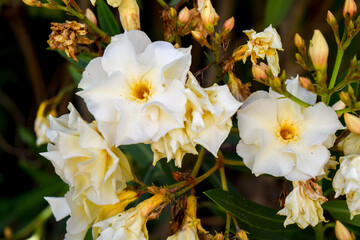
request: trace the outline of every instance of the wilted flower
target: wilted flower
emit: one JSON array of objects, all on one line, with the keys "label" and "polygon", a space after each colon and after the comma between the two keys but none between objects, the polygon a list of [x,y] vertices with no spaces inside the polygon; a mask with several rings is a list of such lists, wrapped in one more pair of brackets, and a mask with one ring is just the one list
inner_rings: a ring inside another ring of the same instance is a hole
[{"label": "wilted flower", "polygon": [[360,214],[360,154],[352,154],[344,157],[340,157],[340,168],[336,173],[334,177],[332,185],[335,191],[335,198],[341,195],[346,195],[346,201],[351,214],[351,219],[356,215]]},{"label": "wilted flower", "polygon": [[54,30],[49,36],[49,40],[47,41],[51,49],[58,49],[61,51],[65,51],[68,57],[78,61],[76,57],[77,49],[77,44],[90,44],[94,42],[86,37],[87,32],[85,28],[85,24],[81,24],[75,21],[67,21],[64,23],[57,23],[51,22],[51,30]]},{"label": "wilted flower", "polygon": [[[48,116],[51,115],[55,117],[57,116],[56,110],[53,104],[53,100],[46,100],[41,103],[37,112],[37,113],[34,125],[34,130],[36,134],[36,145],[39,146],[46,143],[49,143],[50,139],[46,136],[46,132],[49,128],[49,123]],[[49,108],[51,109],[46,109]]]},{"label": "wilted flower", "polygon": [[316,184],[308,182],[293,182],[293,189],[285,199],[285,207],[276,214],[288,216],[287,217],[284,223],[284,226],[295,223],[301,228],[303,229],[310,225],[314,227],[321,221],[326,221],[323,215],[323,210],[321,206],[327,199],[322,195],[321,188]]},{"label": "wilted flower", "polygon": [[169,162],[173,157],[177,166],[181,167],[182,156],[187,152],[196,153],[195,145],[199,144],[203,146],[215,156],[216,156],[221,145],[227,137],[232,126],[231,118],[241,105],[231,94],[227,86],[222,86],[214,85],[208,88],[202,88],[198,83],[195,77],[189,72],[189,77],[186,83],[185,93],[187,98],[185,118],[185,127],[171,131],[156,143],[152,143],[152,148],[155,152],[154,157],[154,164],[162,157],[167,157]]},{"label": "wilted flower", "polygon": [[98,123],[99,130],[111,145],[117,145],[131,144],[152,141],[156,142],[169,131],[183,126],[186,98],[184,91],[184,86],[191,59],[190,48],[186,49],[181,48],[175,49],[170,43],[161,41],[152,43],[144,32],[133,30],[113,37],[110,44],[106,48],[103,57],[94,58],[86,68],[78,87],[85,89],[78,93],[85,101],[89,110],[94,116]]},{"label": "wilted flower", "polygon": [[275,28],[273,28],[271,24],[270,26],[266,28],[263,32],[257,33],[252,29],[244,31],[249,39],[248,43],[239,47],[233,54],[236,62],[241,60],[245,63],[248,56],[250,56],[253,64],[257,64],[257,58],[263,59],[266,57],[269,66],[274,76],[277,76],[280,70],[279,64],[279,60],[277,50],[283,50],[281,41],[280,37]]},{"label": "wilted flower", "polygon": [[142,202],[135,207],[131,208],[120,214],[97,223],[93,226],[100,229],[100,235],[96,240],[109,240],[118,239],[137,240],[141,240],[148,239],[148,232],[146,227],[146,223],[150,214],[159,206],[167,201],[163,195],[158,194]]},{"label": "wilted flower", "polygon": [[355,133],[350,133],[349,135],[344,138],[341,142],[339,142],[338,146],[344,153],[344,155],[356,154],[360,154],[360,135],[354,134]]},{"label": "wilted flower", "polygon": [[[245,101],[243,106],[238,112],[238,126],[241,139],[237,147],[237,152],[243,159],[246,166],[250,168],[255,175],[268,174],[275,176],[283,176],[292,181],[304,181],[325,173],[323,169],[330,156],[330,152],[326,149],[333,145],[336,130],[343,128],[337,117],[335,111],[321,102],[306,108],[297,104],[289,99],[285,98],[281,95],[273,92],[268,93],[263,91],[259,91],[254,93]],[[297,97],[310,104],[314,104],[316,100],[316,95],[303,89],[299,84],[298,77],[287,81],[287,90]]]},{"label": "wilted flower", "polygon": [[197,201],[195,196],[192,195],[187,198],[187,203],[185,215],[181,224],[180,228],[176,233],[171,236],[168,237],[167,240],[197,240],[199,239],[198,234],[198,230],[200,233],[204,233],[208,232],[202,228],[200,221],[201,220],[196,217]]},{"label": "wilted flower", "polygon": [[49,203],[56,220],[59,221],[68,215],[71,215],[67,222],[65,240],[72,240],[83,239],[87,231],[92,225],[92,224],[114,216],[119,213],[124,211],[126,206],[137,198],[137,193],[132,191],[122,191],[117,195],[118,203],[111,205],[98,205],[89,200],[84,193],[77,194],[74,190],[72,187],[65,195],[65,197],[44,197]]},{"label": "wilted flower", "polygon": [[50,127],[47,134],[51,142],[48,145],[48,152],[40,154],[52,162],[55,168],[56,173],[61,177],[63,181],[70,185],[70,188],[74,188],[74,192],[77,194],[85,193],[88,199],[97,205],[113,204],[119,201],[115,193],[120,191],[126,187],[126,182],[132,180],[132,175],[128,161],[124,154],[117,148],[110,148],[107,143],[99,133],[96,127],[96,123],[89,124],[83,120],[73,106],[69,104],[70,113],[57,118],[50,117]]}]

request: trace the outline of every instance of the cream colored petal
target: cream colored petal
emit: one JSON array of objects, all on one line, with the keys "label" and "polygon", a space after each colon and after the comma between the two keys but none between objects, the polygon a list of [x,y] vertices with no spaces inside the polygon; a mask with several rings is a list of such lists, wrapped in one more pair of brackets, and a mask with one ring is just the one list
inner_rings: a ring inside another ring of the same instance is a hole
[{"label": "cream colored petal", "polygon": [[56,220],[57,221],[59,221],[69,215],[71,211],[70,212],[70,208],[66,201],[67,200],[63,197],[44,197],[45,199],[49,204]]}]

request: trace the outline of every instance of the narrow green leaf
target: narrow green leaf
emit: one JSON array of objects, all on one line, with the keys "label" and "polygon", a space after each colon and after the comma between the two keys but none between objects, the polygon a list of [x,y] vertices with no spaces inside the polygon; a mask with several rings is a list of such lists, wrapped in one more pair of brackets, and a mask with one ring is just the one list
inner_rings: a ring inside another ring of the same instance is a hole
[{"label": "narrow green leaf", "polygon": [[294,225],[287,226],[285,229],[283,225],[285,219],[286,218],[275,214],[278,212],[273,209],[266,207],[250,201],[240,196],[233,193],[218,189],[214,189],[204,192],[205,196],[206,195],[220,207],[223,211],[227,211],[231,213],[238,219],[248,224],[252,228],[275,232],[282,232],[297,231],[300,229]]},{"label": "narrow green leaf", "polygon": [[111,36],[113,36],[117,34],[120,34],[120,30],[116,20],[112,12],[104,0],[97,0],[96,5],[97,3],[97,13],[99,25],[100,27],[103,31]]},{"label": "narrow green leaf", "polygon": [[336,219],[344,223],[347,223],[355,226],[360,227],[360,217],[359,215],[355,216],[351,221],[350,218],[350,213],[347,204],[345,200],[332,200],[323,204],[322,207],[326,210]]},{"label": "narrow green leaf", "polygon": [[69,64],[68,67],[68,71],[74,82],[74,83],[79,84],[79,83],[82,78],[82,76],[81,72],[75,65]]},{"label": "narrow green leaf", "polygon": [[127,156],[131,156],[131,161],[135,163],[137,165],[142,169],[148,166],[148,165],[152,163],[153,159],[153,154],[150,145],[142,144],[135,144],[133,145],[125,145],[120,147],[120,148]]},{"label": "narrow green leaf", "polygon": [[294,0],[268,0],[266,4],[265,11],[264,24],[264,28],[268,27],[271,23],[273,27],[277,26],[281,23],[293,1]]}]

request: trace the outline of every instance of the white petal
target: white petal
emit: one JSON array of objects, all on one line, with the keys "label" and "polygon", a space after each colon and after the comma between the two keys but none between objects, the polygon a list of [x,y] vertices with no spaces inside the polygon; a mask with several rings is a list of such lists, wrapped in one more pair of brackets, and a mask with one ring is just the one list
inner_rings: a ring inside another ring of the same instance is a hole
[{"label": "white petal", "polygon": [[265,129],[268,131],[273,131],[277,125],[277,105],[274,99],[260,99],[249,104],[246,108],[241,108],[238,112],[237,116],[238,120],[238,127],[240,132],[240,136],[245,143],[250,144],[254,143],[259,140],[260,129]]},{"label": "white petal", "polygon": [[286,89],[292,94],[296,97],[307,103],[311,105],[314,105],[316,102],[317,95],[309,91],[308,91],[301,86],[299,82],[299,76],[297,75],[296,77],[290,80],[289,78],[285,83],[286,83]]},{"label": "white petal", "polygon": [[329,136],[339,130],[344,128],[338,119],[336,114],[334,110],[330,107],[326,106],[323,102],[321,102],[307,108],[303,111],[304,119],[304,123],[305,129],[301,136],[301,138],[306,146],[311,146],[321,144],[326,141]]},{"label": "white petal", "polygon": [[56,220],[57,221],[59,221],[70,214],[71,211],[69,206],[67,203],[65,198],[63,197],[44,197],[45,199],[49,204]]}]

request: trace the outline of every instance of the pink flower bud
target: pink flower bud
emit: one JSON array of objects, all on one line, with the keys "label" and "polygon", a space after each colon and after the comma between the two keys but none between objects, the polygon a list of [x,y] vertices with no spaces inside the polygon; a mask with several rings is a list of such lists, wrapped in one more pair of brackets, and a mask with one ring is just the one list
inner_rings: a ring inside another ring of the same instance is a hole
[{"label": "pink flower bud", "polygon": [[118,9],[120,16],[120,20],[122,25],[124,29],[128,31],[131,30],[140,30],[140,14],[139,7],[136,1],[137,0],[122,0],[122,1]]},{"label": "pink flower bud", "polygon": [[344,113],[344,118],[346,125],[349,129],[349,130],[355,134],[360,135],[360,118],[348,113]]},{"label": "pink flower bud", "polygon": [[305,43],[302,37],[297,33],[296,34],[294,38],[294,43],[297,48],[302,48],[305,44]]},{"label": "pink flower bud", "polygon": [[309,52],[311,59],[316,70],[321,70],[325,69],[327,65],[327,61],[329,53],[329,48],[327,43],[324,37],[320,31],[321,30],[315,30],[312,39],[310,43]]},{"label": "pink flower bud", "polygon": [[349,231],[340,221],[336,220],[335,229],[336,238],[339,240],[351,240],[355,239]]},{"label": "pink flower bud", "polygon": [[97,19],[94,13],[88,8],[87,7],[85,14],[86,16],[90,21],[91,22],[95,25],[97,25]]},{"label": "pink flower bud", "polygon": [[178,21],[183,24],[185,24],[189,21],[190,17],[190,12],[188,8],[186,7],[184,7],[179,13],[178,17]]},{"label": "pink flower bud", "polygon": [[252,68],[252,72],[253,76],[256,80],[267,79],[268,77],[266,73],[264,68],[258,65],[253,65]]},{"label": "pink flower bud", "polygon": [[235,23],[234,17],[232,17],[227,20],[225,22],[223,26],[223,30],[225,33],[229,33],[233,28]]},{"label": "pink flower bud", "polygon": [[347,16],[351,18],[357,13],[357,8],[356,4],[354,0],[345,0],[345,2],[343,10],[343,15],[346,19]]},{"label": "pink flower bud", "polygon": [[336,25],[337,25],[337,21],[333,14],[328,10],[327,14],[327,18],[326,18],[329,25],[332,27]]}]

